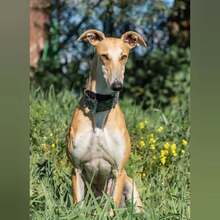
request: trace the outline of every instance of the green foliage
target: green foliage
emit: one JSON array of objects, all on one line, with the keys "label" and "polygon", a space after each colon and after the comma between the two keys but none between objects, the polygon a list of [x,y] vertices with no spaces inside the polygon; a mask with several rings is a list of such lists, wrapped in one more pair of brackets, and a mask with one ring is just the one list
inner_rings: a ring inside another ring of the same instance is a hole
[{"label": "green foliage", "polygon": [[190,78],[189,76],[190,54],[188,46],[182,48],[174,41],[170,42],[171,32],[168,27],[169,16],[175,15],[179,18],[174,23],[180,25],[182,21],[189,20],[188,16],[189,12],[189,5],[187,0],[187,7],[178,6],[177,0],[174,8],[170,9],[163,1],[134,1],[115,1],[90,1],[91,5],[88,8],[88,2],[80,0],[77,4],[76,2],[61,1],[58,9],[56,4],[52,4],[52,11],[47,43],[44,49],[43,54],[38,67],[35,71],[33,84],[47,90],[50,85],[54,85],[56,92],[65,88],[72,90],[77,94],[81,92],[90,71],[89,63],[94,53],[93,47],[86,43],[81,43],[75,40],[87,29],[94,28],[103,31],[108,36],[120,37],[123,32],[130,30],[136,31],[143,35],[148,44],[148,49],[138,48],[132,50],[126,68],[125,87],[123,95],[127,97],[132,97],[138,103],[144,103],[143,107],[165,107],[176,102],[185,102],[188,95]]},{"label": "green foliage", "polygon": [[[142,57],[137,56],[131,52],[126,68],[124,87],[124,89],[121,95],[127,97],[132,97],[139,104],[143,104],[144,108],[151,106],[152,107],[159,107],[163,108],[171,104],[176,103],[189,105],[187,100],[190,88],[190,53],[189,49],[178,48],[174,46],[165,51],[156,49]],[[77,93],[82,92],[86,79],[87,75],[83,75],[78,73],[76,66],[69,66],[71,74],[67,75],[61,74],[61,72],[54,75],[47,72],[51,69],[46,67],[46,72],[37,74],[37,79],[40,80],[41,88],[42,86],[46,91],[50,85],[54,85],[55,89],[59,91],[64,88],[73,89]]]},{"label": "green foliage", "polygon": [[[132,100],[126,98],[120,101],[121,106],[125,114],[127,126],[131,137],[132,145],[132,153],[126,169],[128,173],[135,181],[138,187],[144,206],[144,213],[140,214],[135,214],[133,210],[132,204],[128,204],[126,208],[115,209],[116,215],[115,219],[147,219],[151,220],[166,219],[179,220],[190,219],[189,212],[189,204],[190,200],[189,189],[189,129],[188,110],[184,106],[177,104],[162,111],[158,109],[151,108],[146,111],[142,110],[141,106],[135,105]],[[30,96],[30,204],[30,212],[32,219],[96,219],[109,219],[109,210],[113,206],[112,200],[105,195],[99,199],[95,199],[91,191],[87,195],[83,204],[73,206],[71,195],[71,171],[72,167],[66,156],[66,148],[65,137],[71,118],[71,114],[78,101],[68,89],[56,94],[52,87],[46,94],[40,89],[31,89]],[[161,151],[165,149],[164,145],[167,141],[171,144],[176,143],[176,155],[171,148],[169,148],[165,163],[163,163]]]},{"label": "green foliage", "polygon": [[[189,66],[190,62],[190,55],[189,50],[187,50],[175,47],[172,47],[164,51],[156,49],[149,54],[141,58],[141,59],[134,56],[131,56],[128,62],[126,74],[124,94],[129,97],[133,97],[138,103],[143,103],[145,107],[153,106],[156,107],[165,107],[176,102],[180,104],[184,103],[188,104],[187,98],[189,93],[190,83],[190,70]],[[135,66],[135,71],[133,67],[133,66]]]}]

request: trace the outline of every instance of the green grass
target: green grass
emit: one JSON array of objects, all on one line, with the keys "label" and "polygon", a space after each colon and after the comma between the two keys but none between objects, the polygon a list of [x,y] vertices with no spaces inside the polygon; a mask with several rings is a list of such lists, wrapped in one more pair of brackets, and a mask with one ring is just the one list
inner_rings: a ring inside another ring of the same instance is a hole
[{"label": "green grass", "polygon": [[[138,187],[144,206],[144,214],[135,214],[133,210],[132,204],[128,204],[126,208],[115,209],[116,215],[113,219],[142,219],[157,220],[161,219],[172,220],[181,220],[190,219],[190,198],[189,177],[190,173],[189,168],[189,148],[188,143],[181,141],[184,139],[189,143],[189,123],[187,107],[187,103],[183,106],[174,105],[162,111],[152,108],[143,112],[142,107],[134,105],[131,100],[125,99],[120,101],[123,110],[125,114],[127,126],[132,140],[132,153],[126,169],[128,173],[135,181]],[[73,205],[71,194],[71,171],[72,167],[66,156],[66,148],[65,137],[70,121],[72,112],[78,101],[70,91],[64,91],[56,95],[52,88],[45,94],[39,89],[36,90],[32,89],[30,93],[30,214],[32,219],[49,219],[53,220],[58,219],[93,219],[102,220],[109,219],[109,210],[113,205],[112,200],[105,195],[98,200],[94,198],[93,194],[89,191],[83,204]],[[167,141],[171,145],[176,143],[176,151],[173,153],[170,146],[166,152],[165,165],[161,164],[161,150],[164,150],[164,145]]]}]

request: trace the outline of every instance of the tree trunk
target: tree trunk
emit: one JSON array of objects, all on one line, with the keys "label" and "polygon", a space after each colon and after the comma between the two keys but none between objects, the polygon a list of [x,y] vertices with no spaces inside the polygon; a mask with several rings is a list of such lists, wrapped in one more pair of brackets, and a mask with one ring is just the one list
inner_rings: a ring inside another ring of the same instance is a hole
[{"label": "tree trunk", "polygon": [[42,50],[43,50],[48,31],[48,26],[50,15],[50,11],[51,1],[49,0],[30,0],[30,6],[29,4],[30,10],[29,31],[29,39],[30,59],[30,66],[35,69],[37,67],[39,59],[41,55]]}]

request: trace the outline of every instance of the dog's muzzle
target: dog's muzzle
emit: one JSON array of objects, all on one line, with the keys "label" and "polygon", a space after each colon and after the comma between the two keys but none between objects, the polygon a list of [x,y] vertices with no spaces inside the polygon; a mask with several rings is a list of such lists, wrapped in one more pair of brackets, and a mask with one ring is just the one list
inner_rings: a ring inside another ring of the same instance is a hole
[{"label": "dog's muzzle", "polygon": [[120,81],[116,80],[112,83],[111,88],[113,91],[120,91],[123,87],[123,85]]}]

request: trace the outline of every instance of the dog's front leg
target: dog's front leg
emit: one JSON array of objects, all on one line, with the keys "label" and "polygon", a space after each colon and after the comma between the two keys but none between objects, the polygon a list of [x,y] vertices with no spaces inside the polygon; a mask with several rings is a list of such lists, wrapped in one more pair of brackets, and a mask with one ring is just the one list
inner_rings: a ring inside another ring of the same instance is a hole
[{"label": "dog's front leg", "polygon": [[113,200],[115,203],[116,207],[119,207],[120,206],[123,192],[125,183],[126,174],[124,170],[120,170],[118,171],[117,171],[115,175],[116,175],[115,186],[113,196]]},{"label": "dog's front leg", "polygon": [[125,179],[124,192],[123,192],[125,196],[125,202],[127,201],[131,201],[133,204],[137,213],[142,212],[143,210],[143,205],[138,192],[137,189],[135,182],[129,177],[127,175]]},{"label": "dog's front leg", "polygon": [[84,181],[83,180],[81,176],[81,171],[79,169],[75,169],[72,175],[72,187],[73,201],[75,204],[78,203],[84,199],[85,189]]}]

